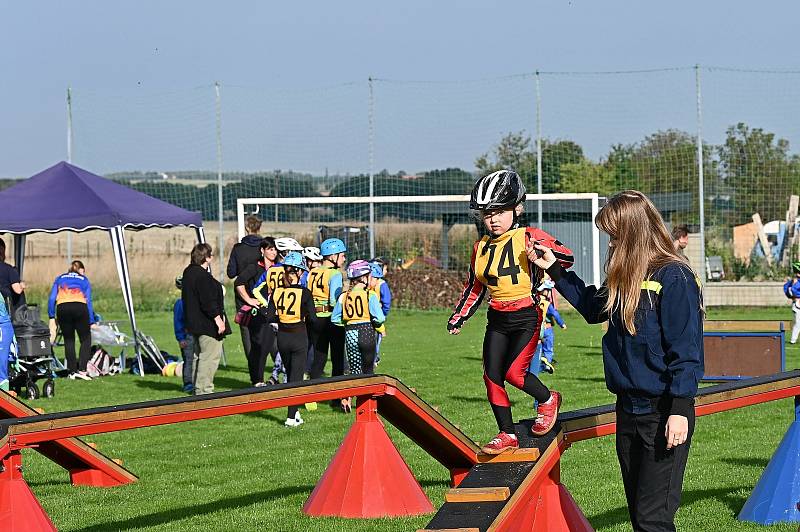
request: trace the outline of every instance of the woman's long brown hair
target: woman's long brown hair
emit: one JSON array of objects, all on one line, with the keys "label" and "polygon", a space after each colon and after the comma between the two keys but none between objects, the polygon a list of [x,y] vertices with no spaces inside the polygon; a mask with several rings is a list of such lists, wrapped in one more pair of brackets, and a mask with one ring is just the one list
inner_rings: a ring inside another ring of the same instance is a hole
[{"label": "woman's long brown hair", "polygon": [[642,282],[648,279],[658,268],[673,262],[683,264],[689,267],[688,261],[676,252],[672,239],[657,208],[643,193],[633,190],[626,190],[611,197],[595,218],[595,222],[598,228],[611,236],[611,243],[605,266],[606,275],[607,299],[605,310],[610,316],[619,311],[625,329],[632,335],[636,334],[635,313],[640,300]]}]

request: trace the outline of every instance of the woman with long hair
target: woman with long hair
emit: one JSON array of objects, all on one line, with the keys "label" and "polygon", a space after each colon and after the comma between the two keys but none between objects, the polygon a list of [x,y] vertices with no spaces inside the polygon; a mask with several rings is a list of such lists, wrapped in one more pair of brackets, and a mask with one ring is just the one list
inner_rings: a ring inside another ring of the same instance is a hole
[{"label": "woman with long hair", "polygon": [[[91,354],[91,327],[97,320],[93,309],[92,300],[91,284],[85,274],[85,265],[79,260],[75,260],[71,264],[68,272],[57,277],[53,284],[48,302],[49,319],[57,321],[62,333],[70,379],[92,380],[85,370]],[[75,335],[76,331],[80,342],[79,356],[76,360],[75,343]]]},{"label": "woman with long hair", "polygon": [[695,421],[694,400],[703,371],[703,309],[700,283],[685,258],[676,252],[672,239],[657,209],[645,194],[628,189],[612,197],[596,216],[595,225],[611,237],[605,268],[607,281],[600,287],[588,286],[573,272],[566,272],[548,248],[539,244],[528,246],[529,258],[552,277],[556,288],[589,323],[609,322],[602,344],[606,383],[609,390],[616,395],[616,448],[632,524],[635,531],[675,531],[674,517],[679,505],[683,478]]},{"label": "woman with long hair", "polygon": [[[265,386],[264,376],[267,354],[271,352],[275,353],[274,347],[275,335],[271,326],[265,322],[262,314],[256,314],[250,318],[249,323],[243,327],[247,330],[248,337],[247,344],[250,348],[245,354],[248,364],[251,386]],[[253,308],[266,307],[267,301],[255,297],[253,291],[265,274],[277,261],[278,252],[273,237],[264,237],[260,244],[261,260],[254,264],[248,264],[237,277],[234,284],[237,298],[247,305]]]}]

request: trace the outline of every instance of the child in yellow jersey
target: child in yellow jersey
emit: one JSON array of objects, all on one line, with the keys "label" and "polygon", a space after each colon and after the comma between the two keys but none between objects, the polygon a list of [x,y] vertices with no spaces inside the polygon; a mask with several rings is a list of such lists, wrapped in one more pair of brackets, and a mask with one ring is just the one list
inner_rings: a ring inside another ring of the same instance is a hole
[{"label": "child in yellow jersey", "polygon": [[[376,328],[383,324],[385,317],[375,294],[368,290],[371,279],[371,268],[369,263],[363,260],[356,260],[348,265],[347,274],[350,281],[350,288],[338,298],[331,317],[331,322],[339,326],[344,325],[345,337],[345,346],[351,374],[356,375],[373,373],[376,348]],[[342,399],[342,410],[350,412],[350,399]]]},{"label": "child in yellow jersey", "polygon": [[517,448],[519,444],[512,418],[509,399],[504,387],[506,381],[534,397],[538,403],[538,414],[531,431],[536,436],[545,435],[554,426],[560,404],[560,394],[550,391],[535,375],[527,372],[537,345],[542,317],[534,298],[535,288],[544,273],[530,261],[537,256],[532,244],[537,243],[551,248],[565,267],[571,266],[573,259],[571,251],[541,229],[519,227],[518,219],[525,199],[525,188],[519,176],[514,171],[502,170],[479,179],[472,190],[470,208],[479,216],[489,233],[474,245],[467,281],[462,295],[447,325],[450,334],[458,334],[465,321],[474,314],[488,290],[490,297],[488,323],[483,345],[484,380],[489,402],[501,432],[481,449],[485,454],[497,454]]},{"label": "child in yellow jersey", "polygon": [[342,291],[343,286],[341,269],[345,262],[347,248],[342,240],[335,238],[329,238],[322,242],[320,250],[323,260],[320,266],[310,271],[307,284],[313,295],[318,325],[312,332],[315,347],[314,360],[309,372],[311,380],[322,377],[328,357],[328,351],[330,347],[331,369],[331,376],[339,376],[344,374],[344,332],[342,328],[331,323],[331,316],[333,308]]},{"label": "child in yellow jersey", "polygon": [[[311,292],[300,284],[301,275],[307,268],[301,255],[297,252],[289,252],[283,260],[284,277],[284,285],[276,287],[272,293],[266,312],[266,320],[271,323],[278,322],[277,343],[285,366],[288,384],[302,382],[308,348],[307,324],[312,324],[316,320]],[[285,426],[296,427],[304,422],[296,406],[289,406]]]}]

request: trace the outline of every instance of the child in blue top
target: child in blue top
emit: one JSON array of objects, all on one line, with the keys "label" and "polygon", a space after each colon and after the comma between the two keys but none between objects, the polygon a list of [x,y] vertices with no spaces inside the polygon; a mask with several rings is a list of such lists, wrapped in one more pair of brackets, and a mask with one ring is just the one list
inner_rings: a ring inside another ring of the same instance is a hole
[{"label": "child in blue top", "polygon": [[[378,258],[370,260],[372,277],[372,281],[370,285],[370,291],[376,295],[379,303],[384,314],[387,319],[391,306],[392,295],[388,285],[384,278],[386,270],[385,265],[382,259]],[[386,330],[384,323],[377,331],[375,367],[380,363],[380,347],[382,342],[382,338],[386,336]]]},{"label": "child in blue top", "polygon": [[9,391],[9,385],[8,372],[9,362],[16,353],[16,341],[10,316],[5,303],[4,298],[0,297],[0,390]]},{"label": "child in blue top", "polygon": [[794,278],[787,278],[783,287],[784,293],[792,302],[792,310],[794,314],[794,323],[791,335],[791,343],[795,344],[800,334],[800,262],[793,262],[792,267]]},{"label": "child in blue top", "polygon": [[[48,302],[48,311],[50,319],[57,321],[62,333],[70,379],[92,380],[85,370],[91,354],[91,333],[90,328],[97,320],[92,303],[91,286],[88,279],[85,275],[85,266],[80,260],[71,262],[70,269],[67,273],[58,276],[54,281]],[[80,350],[78,361],[75,355],[75,335],[76,331],[80,340]]]},{"label": "child in blue top", "polygon": [[[173,311],[173,315],[174,335],[181,351],[184,362],[182,371],[183,387],[183,391],[189,393],[193,393],[193,376],[194,360],[196,356],[194,349],[195,340],[193,335],[186,330],[183,306],[183,300],[179,296],[174,304]],[[182,287],[182,276],[178,276],[175,280],[175,285],[180,294]]]},{"label": "child in blue top", "polygon": [[537,346],[535,354],[532,360],[529,372],[536,374],[543,370],[551,374],[554,372],[553,360],[554,358],[554,332],[553,328],[556,324],[563,329],[567,328],[565,323],[557,310],[553,304],[552,290],[555,286],[552,280],[546,278],[537,289],[540,298],[539,305],[542,311],[543,320],[541,327],[540,342]]}]

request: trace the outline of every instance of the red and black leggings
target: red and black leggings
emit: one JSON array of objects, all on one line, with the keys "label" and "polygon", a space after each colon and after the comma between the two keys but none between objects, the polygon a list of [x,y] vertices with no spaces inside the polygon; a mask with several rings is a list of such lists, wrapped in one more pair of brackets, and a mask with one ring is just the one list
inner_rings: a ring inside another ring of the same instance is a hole
[{"label": "red and black leggings", "polygon": [[488,323],[483,345],[484,380],[486,385],[488,398],[500,431],[514,435],[514,427],[509,399],[504,386],[507,382],[532,396],[541,403],[550,399],[550,390],[534,375],[527,371],[537,347],[541,318],[537,307],[529,307],[511,312],[502,312],[492,309],[488,311]]}]

